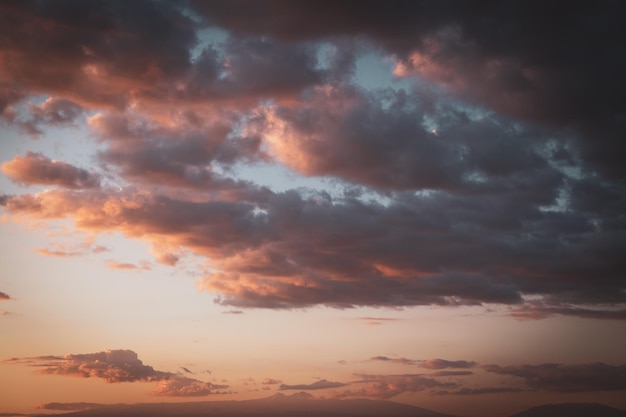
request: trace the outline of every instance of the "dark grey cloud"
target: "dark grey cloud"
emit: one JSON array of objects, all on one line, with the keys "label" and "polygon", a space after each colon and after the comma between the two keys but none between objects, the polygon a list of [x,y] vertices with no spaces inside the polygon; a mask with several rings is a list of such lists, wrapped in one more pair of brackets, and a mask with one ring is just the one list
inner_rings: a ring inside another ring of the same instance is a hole
[{"label": "dark grey cloud", "polygon": [[421,361],[420,366],[429,369],[435,369],[460,368],[471,368],[476,366],[476,362],[472,361],[459,360],[453,361],[441,359],[431,359],[429,360]]},{"label": "dark grey cloud", "polygon": [[558,392],[578,392],[613,391],[626,389],[626,365],[611,365],[603,363],[597,363],[570,365],[549,363],[540,365],[528,365],[510,366],[488,365],[482,366],[486,371],[502,375],[521,377],[530,389]]},{"label": "dark grey cloud", "polygon": [[7,294],[3,292],[0,292],[0,301],[9,300],[13,299]]},{"label": "dark grey cloud", "polygon": [[414,365],[420,362],[418,361],[406,358],[392,358],[385,356],[375,356],[368,359],[371,361],[378,361],[387,362],[405,365]]},{"label": "dark grey cloud", "polygon": [[472,101],[482,103],[504,113],[572,133],[579,141],[584,158],[596,169],[616,178],[623,178],[624,173],[622,161],[625,149],[618,133],[624,129],[624,89],[620,76],[626,69],[624,49],[625,7],[623,3],[609,0],[596,2],[592,5],[581,3],[567,5],[522,1],[505,2],[489,1],[471,5],[450,1],[401,1],[390,4],[377,0],[337,4],[331,1],[308,1],[293,3],[279,0],[262,2],[241,1],[194,2],[196,9],[210,21],[236,33],[271,36],[286,41],[297,41],[361,36],[379,44],[399,58],[410,70],[453,88],[457,94]]}]

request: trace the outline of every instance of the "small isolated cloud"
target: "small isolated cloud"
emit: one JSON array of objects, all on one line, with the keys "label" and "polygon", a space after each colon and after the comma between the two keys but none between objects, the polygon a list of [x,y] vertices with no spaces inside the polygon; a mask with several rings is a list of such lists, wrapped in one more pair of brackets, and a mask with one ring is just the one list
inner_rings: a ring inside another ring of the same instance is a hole
[{"label": "small isolated cloud", "polygon": [[368,359],[371,361],[378,361],[407,365],[414,365],[418,363],[419,361],[414,360],[406,358],[392,358],[385,356],[375,356]]},{"label": "small isolated cloud", "polygon": [[497,374],[515,376],[523,379],[527,386],[532,389],[556,392],[585,392],[626,390],[626,365],[610,365],[603,363],[568,365],[547,363],[538,365],[524,365],[510,366],[488,365],[482,366],[486,371]]},{"label": "small isolated cloud", "polygon": [[243,314],[245,313],[241,310],[230,310],[222,312],[222,314],[237,315]]},{"label": "small isolated cloud", "polygon": [[333,388],[337,388],[347,386],[345,383],[329,381],[325,379],[320,380],[310,384],[299,384],[295,385],[281,384],[278,390],[316,390]]},{"label": "small isolated cloud", "polygon": [[100,179],[98,175],[84,169],[79,168],[64,162],[52,160],[42,154],[33,152],[28,152],[23,156],[17,156],[11,160],[1,165],[0,170],[12,180],[16,182],[28,185],[55,185],[72,189],[98,188],[100,185]]},{"label": "small isolated cloud", "polygon": [[45,248],[41,248],[36,250],[38,254],[43,256],[58,257],[63,258],[79,256],[83,255],[83,252],[80,251],[62,250]]},{"label": "small isolated cloud", "polygon": [[227,388],[227,385],[218,385],[190,378],[180,376],[170,372],[156,370],[152,367],[143,363],[135,352],[131,350],[108,350],[94,353],[82,354],[73,354],[62,356],[44,356],[6,359],[2,363],[27,365],[39,368],[35,373],[44,374],[103,379],[106,383],[140,382],[151,382],[155,383],[154,395],[161,396],[181,397],[198,396],[220,393],[218,390]]},{"label": "small isolated cloud", "polygon": [[440,369],[453,368],[471,368],[476,366],[476,362],[470,361],[460,360],[452,361],[441,359],[428,359],[430,360],[420,361],[420,366],[424,368],[436,370]]},{"label": "small isolated cloud", "polygon": [[385,323],[390,322],[391,322],[399,320],[395,318],[373,317],[361,317],[357,319],[368,325],[374,326],[381,325]]},{"label": "small isolated cloud", "polygon": [[180,369],[186,373],[192,374],[193,372],[189,369],[185,367],[180,367]]},{"label": "small isolated cloud", "polygon": [[272,385],[279,384],[283,381],[271,378],[266,378],[262,381],[262,385]]},{"label": "small isolated cloud", "polygon": [[124,270],[150,270],[151,268],[149,262],[143,261],[139,264],[121,262],[111,261],[107,261],[106,266],[111,269]]},{"label": "small isolated cloud", "polygon": [[11,297],[7,294],[3,292],[0,292],[0,301],[7,300],[11,300]]}]

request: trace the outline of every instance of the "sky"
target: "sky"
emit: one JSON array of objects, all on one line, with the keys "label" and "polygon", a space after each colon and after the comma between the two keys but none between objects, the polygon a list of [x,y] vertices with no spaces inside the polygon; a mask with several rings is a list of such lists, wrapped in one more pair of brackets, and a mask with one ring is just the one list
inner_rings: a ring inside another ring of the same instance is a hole
[{"label": "sky", "polygon": [[1,1],[0,17],[0,413],[52,413],[114,403],[252,399],[304,391],[318,398],[364,398],[389,400],[465,416],[503,417],[538,404],[581,401],[626,408],[626,159],[625,6],[623,2],[455,1],[216,0],[212,1]]}]

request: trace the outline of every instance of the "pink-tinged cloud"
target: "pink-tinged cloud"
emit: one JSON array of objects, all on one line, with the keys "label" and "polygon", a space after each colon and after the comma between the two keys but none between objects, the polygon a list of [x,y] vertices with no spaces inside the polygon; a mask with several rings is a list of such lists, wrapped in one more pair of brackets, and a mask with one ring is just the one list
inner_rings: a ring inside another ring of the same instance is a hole
[{"label": "pink-tinged cloud", "polygon": [[7,294],[3,292],[0,292],[0,301],[9,300],[13,299]]},{"label": "pink-tinged cloud", "polygon": [[62,356],[44,356],[20,358],[11,358],[3,361],[3,363],[38,367],[36,374],[56,375],[86,378],[99,378],[108,383],[141,382],[150,382],[155,383],[154,395],[177,397],[204,396],[215,393],[219,393],[221,389],[229,388],[227,385],[218,385],[190,378],[180,376],[170,372],[159,371],[150,366],[144,364],[132,350],[109,350],[100,352],[84,354],[73,354]]},{"label": "pink-tinged cloud", "polygon": [[333,381],[329,381],[325,379],[321,379],[310,384],[298,384],[292,385],[286,384],[282,384],[279,386],[279,390],[318,390],[336,388],[344,387],[349,384]]},{"label": "pink-tinged cloud", "polygon": [[155,389],[152,393],[157,396],[178,397],[194,397],[225,393],[218,391],[228,388],[228,385],[221,385],[205,382],[190,378],[173,375],[168,379],[162,379],[155,383]]},{"label": "pink-tinged cloud", "polygon": [[44,256],[58,257],[63,258],[79,256],[83,255],[84,253],[80,251],[73,251],[57,250],[45,248],[41,248],[36,250],[37,253]]},{"label": "pink-tinged cloud", "polygon": [[124,270],[150,270],[151,268],[148,262],[143,262],[138,265],[133,263],[121,262],[111,261],[107,261],[106,266],[111,269]]},{"label": "pink-tinged cloud", "polygon": [[357,374],[355,375],[361,379],[352,383],[352,385],[358,384],[363,386],[361,388],[342,392],[339,397],[343,398],[348,397],[368,397],[384,399],[391,398],[406,392],[417,392],[439,388],[445,389],[456,388],[460,385],[455,382],[440,381],[421,375],[406,374],[402,375],[379,375]]},{"label": "pink-tinged cloud", "polygon": [[10,161],[3,163],[0,169],[13,181],[29,185],[55,185],[72,189],[97,188],[100,186],[100,179],[98,175],[83,169],[64,162],[52,160],[39,153],[28,152],[23,156],[17,156]]},{"label": "pink-tinged cloud", "polygon": [[510,366],[488,365],[482,366],[486,371],[497,374],[513,376],[521,378],[530,389],[557,392],[585,392],[626,390],[626,365],[611,365],[603,363],[597,363],[570,365],[549,363],[538,365],[526,365]]}]

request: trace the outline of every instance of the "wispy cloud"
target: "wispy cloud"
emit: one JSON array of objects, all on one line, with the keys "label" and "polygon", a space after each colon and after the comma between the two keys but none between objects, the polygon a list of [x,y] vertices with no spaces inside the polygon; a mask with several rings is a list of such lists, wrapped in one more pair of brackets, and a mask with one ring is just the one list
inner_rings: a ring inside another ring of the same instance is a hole
[{"label": "wispy cloud", "polygon": [[578,392],[613,391],[626,389],[626,365],[611,365],[603,363],[596,363],[571,365],[548,363],[539,365],[524,365],[510,366],[488,365],[482,366],[486,371],[497,374],[515,376],[521,378],[530,389],[558,392]]}]

